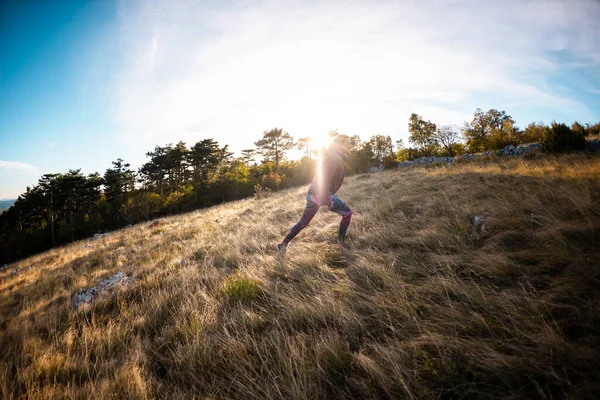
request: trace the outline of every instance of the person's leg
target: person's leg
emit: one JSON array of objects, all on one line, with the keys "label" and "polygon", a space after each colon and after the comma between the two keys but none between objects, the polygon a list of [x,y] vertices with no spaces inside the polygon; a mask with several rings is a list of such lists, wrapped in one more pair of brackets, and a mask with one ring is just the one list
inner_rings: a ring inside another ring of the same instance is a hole
[{"label": "person's leg", "polygon": [[349,226],[352,216],[352,210],[340,199],[334,195],[330,195],[331,199],[331,211],[335,212],[341,215],[342,219],[340,225],[338,234],[338,238],[340,242],[344,242],[347,230]]},{"label": "person's leg", "polygon": [[281,244],[286,247],[290,241],[303,229],[308,225],[319,209],[319,205],[312,200],[310,194],[307,197],[307,203],[304,210],[301,218],[299,222],[290,229],[286,236]]}]

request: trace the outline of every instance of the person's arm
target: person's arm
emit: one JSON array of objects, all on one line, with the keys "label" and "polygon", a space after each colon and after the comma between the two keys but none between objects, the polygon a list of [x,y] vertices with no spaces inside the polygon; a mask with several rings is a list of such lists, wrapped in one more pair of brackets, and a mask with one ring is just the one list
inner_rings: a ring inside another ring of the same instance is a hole
[{"label": "person's arm", "polygon": [[344,178],[344,174],[345,170],[344,165],[342,160],[337,158],[332,160],[330,167],[331,173],[329,191],[330,193],[335,194],[339,190],[342,185]]}]

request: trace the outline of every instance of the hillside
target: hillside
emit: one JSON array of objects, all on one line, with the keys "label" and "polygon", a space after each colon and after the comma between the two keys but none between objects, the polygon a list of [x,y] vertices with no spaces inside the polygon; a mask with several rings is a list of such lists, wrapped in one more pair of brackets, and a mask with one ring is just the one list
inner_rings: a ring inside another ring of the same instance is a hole
[{"label": "hillside", "polygon": [[[279,398],[302,399],[333,398],[592,398],[600,395],[600,310],[600,157],[577,155],[544,158],[535,155],[524,158],[491,159],[349,177],[338,195],[354,210],[347,249],[339,248],[335,241],[339,215],[321,212],[290,246],[284,258],[277,258],[271,248],[301,216],[306,187],[283,191],[266,199],[242,201],[129,227],[93,241],[82,241],[11,264],[0,276],[0,398],[30,397],[103,398]],[[75,312],[72,295],[120,271],[133,278],[131,283]],[[17,266],[22,272],[11,276],[10,271]]]},{"label": "hillside", "polygon": [[3,199],[1,200],[0,201],[0,211],[3,211],[8,209],[15,203],[16,199]]}]

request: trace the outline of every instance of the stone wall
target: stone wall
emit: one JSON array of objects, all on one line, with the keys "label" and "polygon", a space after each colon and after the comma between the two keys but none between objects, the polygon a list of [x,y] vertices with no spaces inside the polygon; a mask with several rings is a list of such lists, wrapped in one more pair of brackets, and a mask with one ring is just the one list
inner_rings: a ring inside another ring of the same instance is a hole
[{"label": "stone wall", "polygon": [[[517,146],[509,145],[502,149],[495,151],[487,151],[480,153],[468,153],[455,157],[424,157],[409,161],[403,161],[398,163],[398,167],[406,167],[429,164],[436,163],[441,163],[448,164],[452,163],[456,160],[463,159],[477,159],[483,157],[495,155],[500,156],[521,156],[541,149],[541,145],[538,143],[530,143]],[[595,153],[600,152],[600,139],[594,139],[586,141],[585,152]]]}]

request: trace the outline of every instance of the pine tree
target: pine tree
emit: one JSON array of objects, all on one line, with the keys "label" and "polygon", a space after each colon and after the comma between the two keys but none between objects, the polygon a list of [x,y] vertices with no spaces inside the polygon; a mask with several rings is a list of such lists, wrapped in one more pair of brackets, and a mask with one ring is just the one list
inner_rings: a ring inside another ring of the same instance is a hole
[{"label": "pine tree", "polygon": [[312,138],[309,136],[307,137],[299,138],[298,145],[298,149],[300,150],[305,149],[306,153],[306,155],[310,160],[311,156],[311,152],[312,150],[311,146],[312,142]]},{"label": "pine tree", "polygon": [[284,131],[280,128],[276,128],[263,132],[263,138],[254,144],[259,148],[259,153],[265,157],[265,160],[275,161],[276,172],[279,173],[279,162],[285,157],[285,152],[295,147],[295,144],[293,138],[289,133]]},{"label": "pine tree", "polygon": [[123,221],[123,206],[127,204],[128,194],[134,188],[136,173],[128,168],[131,166],[120,158],[112,162],[113,168],[107,169],[104,175],[104,191],[107,201],[111,207],[110,216],[113,222],[114,226],[119,226]]},{"label": "pine tree", "polygon": [[253,158],[256,151],[255,149],[244,149],[246,150],[242,150],[242,157],[245,162],[247,166],[249,166],[251,161]]},{"label": "pine tree", "polygon": [[46,211],[50,224],[48,225],[50,229],[52,245],[54,246],[56,244],[55,235],[55,229],[54,225],[55,219],[55,215],[54,198],[56,189],[55,186],[56,178],[59,174],[45,174],[39,179],[38,184],[46,200]]}]

